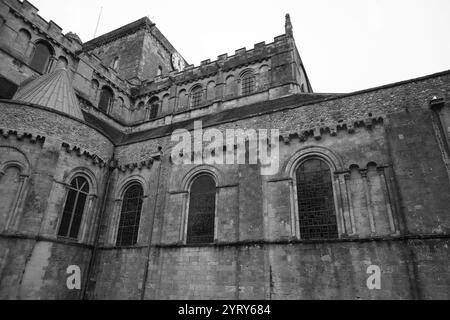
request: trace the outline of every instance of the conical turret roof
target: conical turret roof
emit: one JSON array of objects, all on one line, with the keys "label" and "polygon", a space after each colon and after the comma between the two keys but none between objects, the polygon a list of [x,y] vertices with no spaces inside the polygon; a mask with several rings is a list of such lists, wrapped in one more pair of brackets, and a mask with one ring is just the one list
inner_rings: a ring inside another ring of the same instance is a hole
[{"label": "conical turret roof", "polygon": [[19,89],[13,98],[15,100],[39,105],[57,110],[82,120],[84,120],[84,118],[75,95],[68,72],[64,66],[58,66],[53,72],[41,76],[27,83]]}]

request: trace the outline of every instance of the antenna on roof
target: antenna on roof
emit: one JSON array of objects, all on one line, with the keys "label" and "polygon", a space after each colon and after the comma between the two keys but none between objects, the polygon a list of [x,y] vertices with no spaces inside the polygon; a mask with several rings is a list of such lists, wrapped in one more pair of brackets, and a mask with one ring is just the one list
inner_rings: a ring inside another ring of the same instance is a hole
[{"label": "antenna on roof", "polygon": [[94,37],[92,38],[95,38],[98,30],[100,20],[102,12],[103,7],[101,7],[97,23],[94,34]]}]

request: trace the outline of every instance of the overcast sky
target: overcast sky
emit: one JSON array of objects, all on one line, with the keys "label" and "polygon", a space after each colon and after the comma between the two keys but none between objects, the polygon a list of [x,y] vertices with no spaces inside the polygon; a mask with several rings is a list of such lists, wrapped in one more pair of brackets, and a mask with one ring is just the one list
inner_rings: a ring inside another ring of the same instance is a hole
[{"label": "overcast sky", "polygon": [[55,21],[65,32],[72,31],[78,34],[84,42],[93,38],[101,6],[103,10],[97,36],[105,33],[145,16],[149,17],[190,64],[199,65],[200,61],[208,59],[215,60],[222,53],[234,54],[235,50],[244,47],[251,49],[255,43],[263,41],[272,42],[274,37],[284,33],[284,15],[290,12],[296,43],[312,85],[315,92],[350,92],[426,75],[450,69],[450,0],[246,0],[125,0],[29,0],[40,10],[39,14],[45,19]]}]

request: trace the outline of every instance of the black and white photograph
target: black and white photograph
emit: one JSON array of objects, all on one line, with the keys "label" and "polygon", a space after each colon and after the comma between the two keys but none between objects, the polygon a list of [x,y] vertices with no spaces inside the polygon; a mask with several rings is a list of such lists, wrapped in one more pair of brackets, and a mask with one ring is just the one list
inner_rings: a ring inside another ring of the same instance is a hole
[{"label": "black and white photograph", "polygon": [[282,318],[280,301],[297,310],[299,301],[450,300],[450,0],[189,0],[0,0],[0,300],[125,300],[167,303],[164,313],[186,319],[257,319]]}]

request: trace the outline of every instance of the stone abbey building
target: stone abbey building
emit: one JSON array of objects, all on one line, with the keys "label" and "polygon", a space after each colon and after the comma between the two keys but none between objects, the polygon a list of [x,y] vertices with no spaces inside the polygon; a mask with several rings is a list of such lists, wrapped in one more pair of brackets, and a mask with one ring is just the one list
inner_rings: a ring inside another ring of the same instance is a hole
[{"label": "stone abbey building", "polygon": [[[221,54],[215,61],[205,60],[198,66],[189,65],[152,22],[146,17],[85,43],[74,33],[65,33],[54,21],[46,22],[29,1],[0,0],[0,299],[450,299],[449,238],[450,220],[450,71],[347,94],[314,93],[295,43],[290,19],[287,15],[285,34],[275,37],[273,43],[256,43],[252,49],[241,48],[233,55]],[[261,175],[261,163],[217,165],[213,164],[176,164],[171,156],[173,132],[178,129],[193,130],[195,120],[202,121],[203,129],[279,129],[279,169],[274,175]],[[80,289],[67,287],[69,265],[81,268]],[[369,288],[370,266],[380,267],[381,288]]]}]

